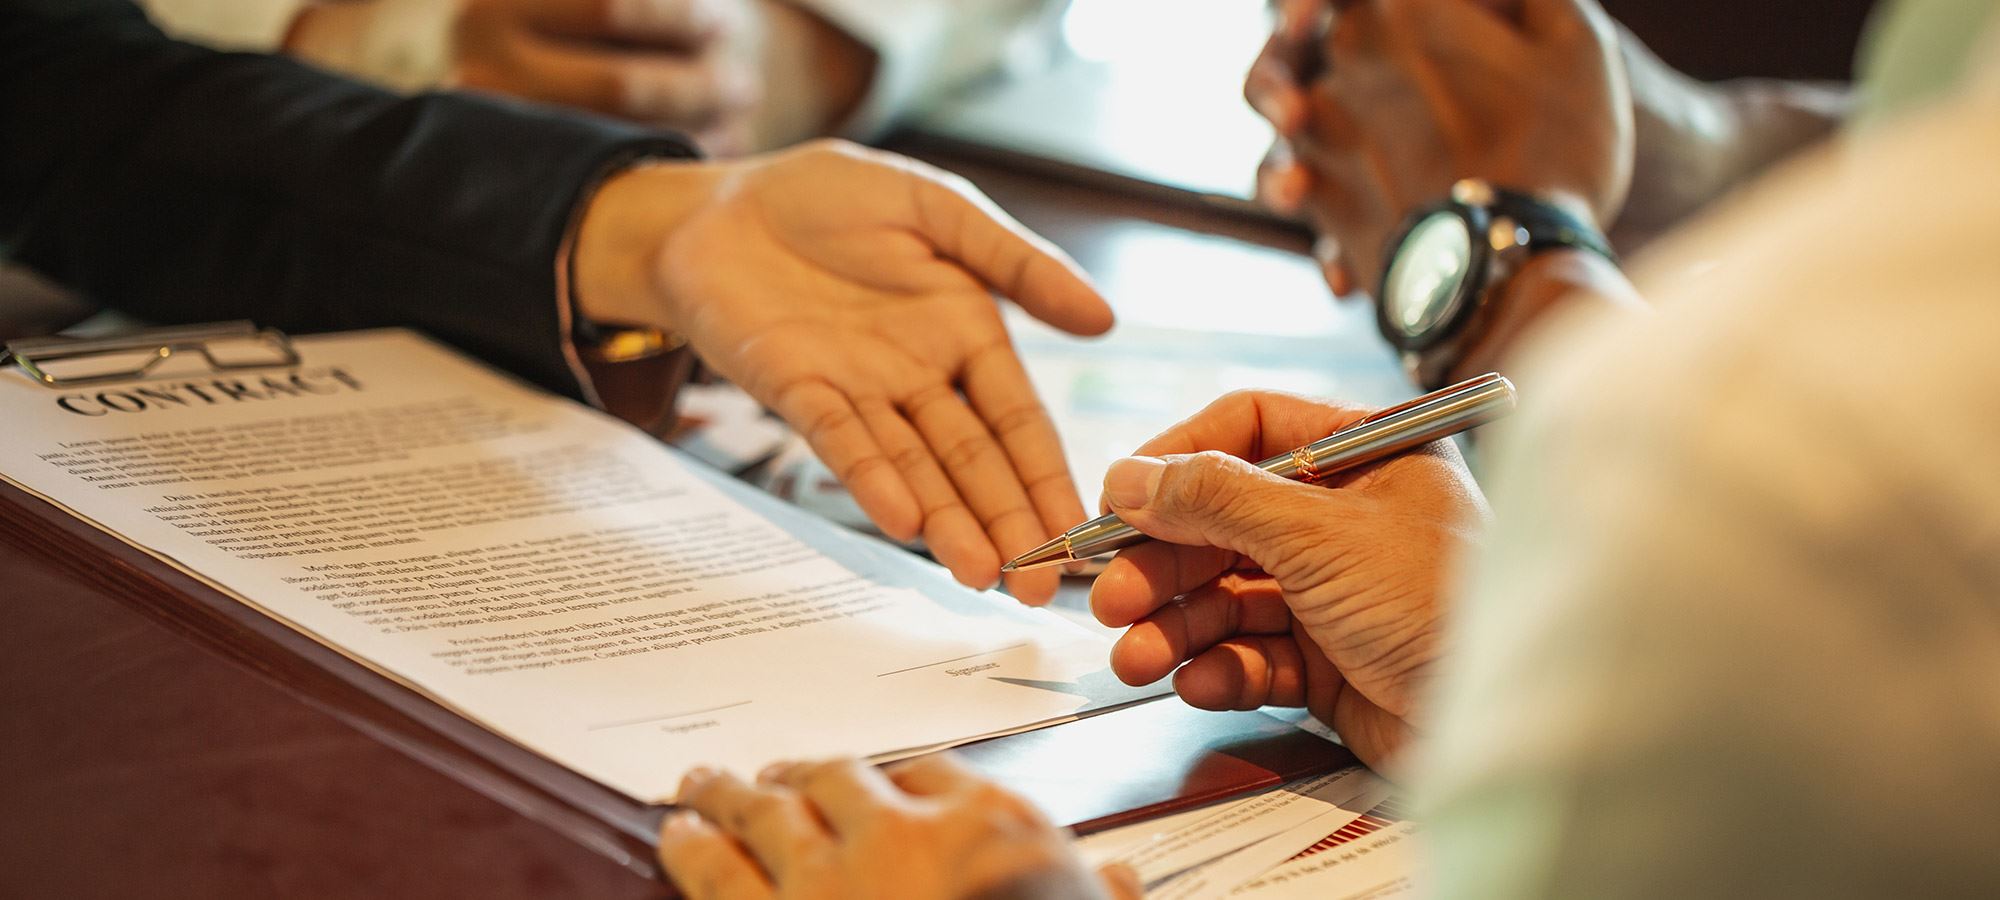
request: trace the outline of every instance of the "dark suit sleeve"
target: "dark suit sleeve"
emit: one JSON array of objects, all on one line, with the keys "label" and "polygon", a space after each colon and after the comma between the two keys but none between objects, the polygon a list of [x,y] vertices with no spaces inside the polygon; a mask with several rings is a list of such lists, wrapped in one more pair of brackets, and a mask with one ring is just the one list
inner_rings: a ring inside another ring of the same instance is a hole
[{"label": "dark suit sleeve", "polygon": [[217,52],[168,40],[124,0],[0,0],[0,238],[16,260],[111,307],[159,322],[246,318],[294,331],[411,325],[542,385],[576,397],[581,389],[569,366],[556,279],[557,256],[579,201],[611,166],[641,155],[691,156],[685,141],[639,129],[504,100],[445,94],[401,98],[277,57]]}]

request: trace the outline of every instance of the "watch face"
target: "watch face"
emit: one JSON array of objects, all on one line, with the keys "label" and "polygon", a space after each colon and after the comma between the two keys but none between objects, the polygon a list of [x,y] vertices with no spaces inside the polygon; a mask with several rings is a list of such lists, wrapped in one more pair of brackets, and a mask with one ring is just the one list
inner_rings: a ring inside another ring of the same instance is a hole
[{"label": "watch face", "polygon": [[1472,238],[1467,224],[1457,213],[1439,210],[1416,222],[1397,247],[1381,290],[1382,321],[1393,337],[1414,340],[1426,336],[1453,317],[1462,301],[1464,286],[1472,265]]}]

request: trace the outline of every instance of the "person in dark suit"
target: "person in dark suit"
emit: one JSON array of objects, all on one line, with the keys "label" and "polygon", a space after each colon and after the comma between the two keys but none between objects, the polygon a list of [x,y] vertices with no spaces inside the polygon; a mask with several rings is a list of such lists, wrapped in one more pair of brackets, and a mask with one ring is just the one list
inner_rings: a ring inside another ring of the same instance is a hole
[{"label": "person in dark suit", "polygon": [[[963,583],[994,585],[1000,563],[1084,517],[1054,431],[1010,346],[992,295],[1002,293],[1050,324],[1080,334],[1107,330],[1112,314],[1072,262],[1011,220],[962,180],[898,157],[831,142],[727,164],[700,163],[683,137],[507,101],[442,93],[400,98],[278,57],[218,52],[169,40],[124,0],[0,0],[0,241],[14,260],[101,303],[158,323],[247,318],[295,332],[411,325],[560,394],[591,398],[573,341],[593,321],[682,334],[706,361],[798,427],[884,531],[899,540],[919,535]],[[1010,578],[1015,595],[1034,603],[1053,596],[1055,574]]]}]

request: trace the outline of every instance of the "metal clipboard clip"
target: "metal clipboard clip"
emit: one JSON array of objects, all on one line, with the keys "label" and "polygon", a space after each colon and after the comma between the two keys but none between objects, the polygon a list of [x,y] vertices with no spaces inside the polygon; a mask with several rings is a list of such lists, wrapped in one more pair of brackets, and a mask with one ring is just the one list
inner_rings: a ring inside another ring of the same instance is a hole
[{"label": "metal clipboard clip", "polygon": [[260,328],[247,320],[211,324],[157,328],[124,335],[97,338],[41,337],[7,341],[0,365],[10,361],[47,387],[65,387],[142,378],[170,359],[194,356],[204,360],[211,370],[221,372],[296,366],[301,361],[288,336],[275,329]]}]

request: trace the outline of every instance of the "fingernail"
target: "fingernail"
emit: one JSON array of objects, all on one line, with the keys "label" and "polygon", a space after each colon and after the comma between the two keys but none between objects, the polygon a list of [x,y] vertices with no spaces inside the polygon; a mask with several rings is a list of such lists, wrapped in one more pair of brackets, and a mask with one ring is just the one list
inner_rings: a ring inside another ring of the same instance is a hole
[{"label": "fingernail", "polygon": [[679,792],[684,795],[691,791],[699,788],[713,778],[715,773],[711,769],[704,767],[694,767],[684,773]]},{"label": "fingernail", "polygon": [[1158,486],[1165,464],[1160,459],[1145,457],[1126,457],[1114,462],[1107,471],[1104,484],[1105,496],[1114,507],[1128,509],[1142,508],[1149,503]]},{"label": "fingernail", "polygon": [[788,762],[778,762],[765,766],[757,775],[758,783],[769,784],[778,781],[786,770],[792,765]]},{"label": "fingernail", "polygon": [[669,813],[663,820],[661,830],[663,836],[682,834],[692,830],[698,819],[698,814],[684,809]]}]

